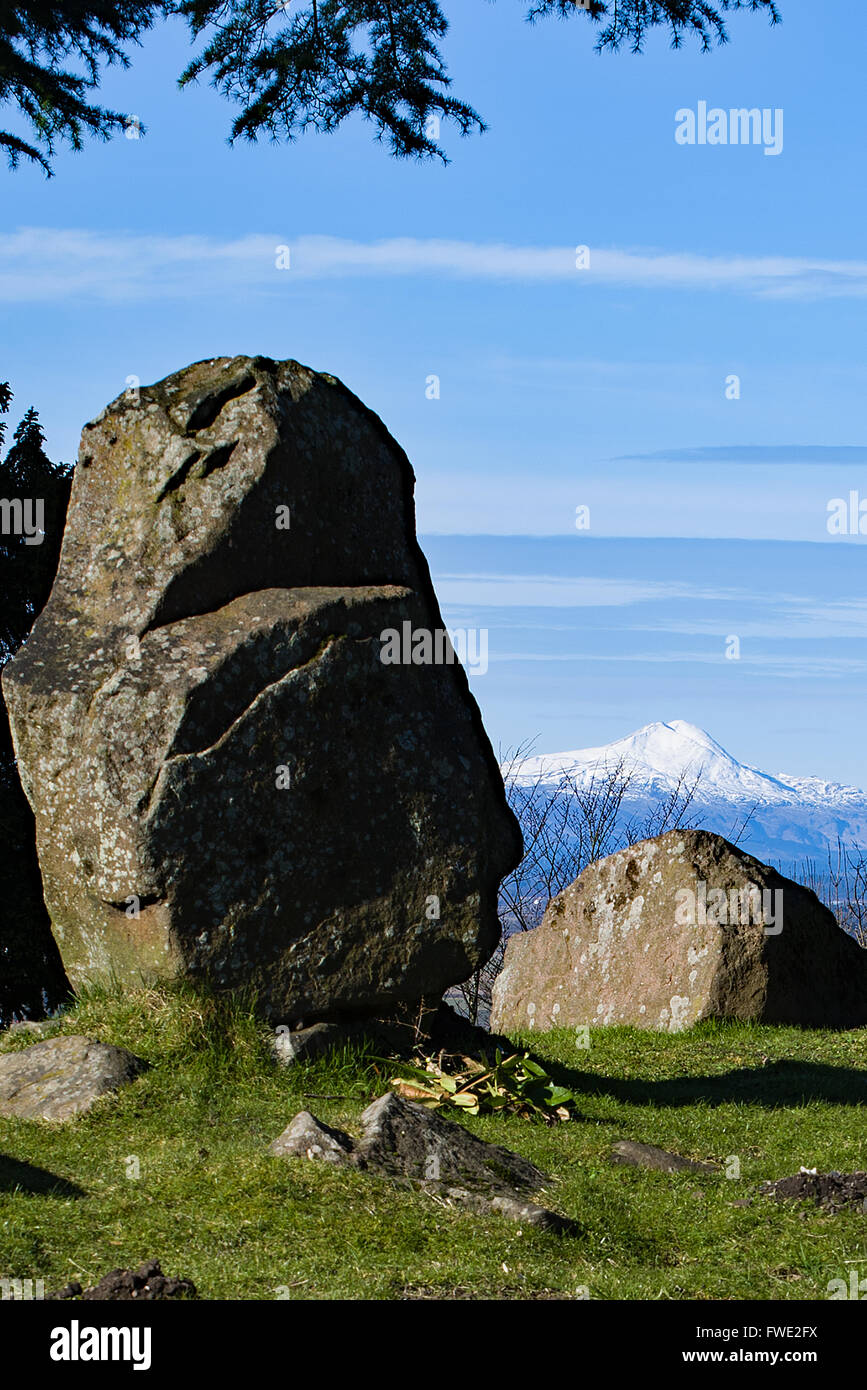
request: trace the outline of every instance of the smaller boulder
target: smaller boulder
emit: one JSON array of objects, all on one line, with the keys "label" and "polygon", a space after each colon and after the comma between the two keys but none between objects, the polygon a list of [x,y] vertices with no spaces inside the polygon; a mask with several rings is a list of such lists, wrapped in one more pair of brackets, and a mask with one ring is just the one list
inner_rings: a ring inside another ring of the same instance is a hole
[{"label": "smaller boulder", "polygon": [[623,1025],[676,1032],[709,1018],[842,1029],[867,1025],[867,951],[841,929],[830,910],[811,891],[749,855],[720,836],[704,830],[675,830],[630,846],[587,867],[575,881],[550,901],[540,927],[509,938],[502,970],[493,987],[491,1028],[502,1031]]},{"label": "smaller boulder", "polygon": [[147,1066],[144,1061],[123,1049],[94,1041],[78,1034],[41,1041],[23,1050],[0,1055],[0,1117],[64,1121],[87,1111],[101,1096],[115,1091],[134,1080]]},{"label": "smaller boulder", "polygon": [[453,1182],[473,1189],[512,1196],[516,1191],[534,1191],[546,1185],[551,1179],[523,1157],[509,1150],[479,1139],[461,1126],[443,1118],[424,1106],[389,1091],[370,1105],[362,1114],[363,1136],[356,1151],[368,1166],[414,1179]]},{"label": "smaller boulder", "polygon": [[513,1196],[500,1195],[491,1198],[491,1210],[513,1221],[562,1234],[577,1234],[580,1228],[576,1222],[548,1209]]},{"label": "smaller boulder", "polygon": [[552,1180],[527,1160],[512,1151],[476,1138],[460,1125],[446,1120],[425,1107],[388,1092],[370,1105],[362,1114],[363,1136],[357,1144],[343,1131],[329,1128],[309,1112],[299,1113],[282,1134],[270,1145],[270,1153],[283,1157],[305,1157],[375,1172],[424,1193],[442,1205],[461,1207],[480,1215],[496,1214],[521,1223],[560,1233],[574,1233],[579,1229],[573,1221],[527,1200],[527,1194],[544,1186]]},{"label": "smaller boulder", "polygon": [[25,1034],[39,1040],[48,1036],[60,1026],[53,1019],[39,1021],[29,1020],[22,1020],[11,1023],[6,1030],[9,1035],[16,1036]]},{"label": "smaller boulder", "polygon": [[280,1157],[304,1157],[333,1163],[350,1165],[353,1161],[353,1143],[349,1136],[342,1131],[327,1126],[308,1111],[299,1113],[269,1147],[269,1152]]},{"label": "smaller boulder", "polygon": [[326,1054],[334,1047],[346,1042],[348,1036],[347,1031],[334,1022],[319,1022],[308,1027],[292,1030],[287,1027],[278,1028],[273,1043],[274,1056],[280,1065],[287,1066],[302,1062],[306,1062]]},{"label": "smaller boulder", "polygon": [[496,1214],[524,1225],[552,1231],[562,1234],[577,1234],[580,1229],[577,1223],[559,1214],[516,1195],[487,1196],[477,1191],[432,1182],[421,1185],[421,1190],[445,1205],[465,1208],[479,1215]]}]

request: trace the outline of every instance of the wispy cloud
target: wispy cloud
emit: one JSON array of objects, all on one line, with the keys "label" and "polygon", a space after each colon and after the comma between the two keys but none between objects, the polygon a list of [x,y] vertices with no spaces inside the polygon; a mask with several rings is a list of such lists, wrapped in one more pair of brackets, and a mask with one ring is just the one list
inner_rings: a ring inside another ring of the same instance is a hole
[{"label": "wispy cloud", "polygon": [[[731,628],[742,638],[805,639],[832,642],[854,639],[862,642],[867,635],[867,601],[845,600],[828,602],[768,593],[758,601],[744,605],[730,621]],[[701,635],[716,636],[720,629],[720,622],[697,613],[683,618],[669,613],[656,621],[632,624],[633,631],[653,631],[692,636]]]},{"label": "wispy cloud", "polygon": [[849,464],[862,465],[867,461],[867,446],[836,446],[802,445],[750,446],[718,446],[674,449],[617,456],[611,462],[638,462],[707,463],[805,465]]},{"label": "wispy cloud", "polygon": [[433,578],[438,598],[442,605],[485,608],[527,607],[532,608],[576,608],[625,607],[639,603],[689,599],[703,602],[734,597],[739,591],[735,589],[725,590],[695,585],[689,582],[620,579],[519,574],[472,575],[435,574]]},{"label": "wispy cloud", "polygon": [[[365,276],[426,276],[490,281],[572,283],[578,291],[595,285],[668,290],[730,291],[765,297],[816,299],[867,296],[867,261],[828,260],[819,258],[729,255],[710,256],[686,252],[591,248],[589,267],[578,270],[574,246],[542,247],[405,237],[367,242],[318,235],[252,234],[232,240],[195,235],[162,236],[69,229],[25,228],[0,237],[0,302],[60,301],[84,297],[112,302],[159,298],[191,298],[220,291],[264,289],[283,281]],[[280,246],[290,249],[291,269],[278,271],[276,262]]]},{"label": "wispy cloud", "polygon": [[[489,633],[489,663],[541,663],[554,665],[568,663],[584,666],[588,664],[614,665],[623,664],[630,666],[640,664],[666,666],[674,665],[688,667],[706,665],[731,668],[723,651],[677,650],[668,651],[602,652],[579,651],[558,653],[540,653],[498,650],[497,644],[498,634],[494,631]],[[741,654],[738,667],[776,676],[782,679],[814,680],[822,676],[841,676],[863,673],[867,668],[867,659],[820,656],[806,653],[789,656],[763,653],[755,655]]]}]

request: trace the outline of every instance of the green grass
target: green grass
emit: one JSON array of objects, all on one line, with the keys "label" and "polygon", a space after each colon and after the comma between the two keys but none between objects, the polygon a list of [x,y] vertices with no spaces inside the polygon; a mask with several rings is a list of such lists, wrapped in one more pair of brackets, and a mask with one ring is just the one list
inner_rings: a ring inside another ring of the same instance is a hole
[{"label": "green grass", "polygon": [[[593,1030],[588,1051],[566,1030],[519,1039],[579,1094],[579,1119],[555,1128],[504,1115],[464,1120],[475,1133],[521,1152],[556,1178],[541,1199],[580,1223],[581,1234],[563,1237],[442,1207],[427,1195],[399,1190],[380,1177],[267,1155],[267,1145],[302,1107],[352,1131],[365,1104],[386,1088],[367,1050],[348,1050],[307,1068],[280,1069],[270,1059],[268,1034],[249,1003],[216,1001],[182,988],[91,992],[60,1017],[59,1029],[122,1045],[148,1060],[151,1069],[130,1087],[65,1126],[0,1119],[0,1276],[44,1279],[49,1290],[74,1279],[91,1285],[110,1269],[157,1257],[168,1274],[192,1278],[207,1299],[397,1299],[408,1296],[499,1298],[574,1297],[583,1286],[598,1299],[825,1299],[829,1280],[846,1276],[852,1262],[867,1276],[867,1216],[858,1211],[829,1216],[811,1207],[778,1204],[756,1193],[759,1182],[808,1168],[849,1170],[867,1168],[867,1030],[838,1033],[740,1025],[701,1025],[685,1034],[665,1035],[624,1028]],[[656,1173],[615,1167],[606,1158],[612,1143],[624,1137],[652,1143],[701,1159],[739,1159],[740,1177]],[[0,1035],[0,1051],[27,1046],[32,1038]],[[141,1176],[127,1177],[134,1156]]]}]

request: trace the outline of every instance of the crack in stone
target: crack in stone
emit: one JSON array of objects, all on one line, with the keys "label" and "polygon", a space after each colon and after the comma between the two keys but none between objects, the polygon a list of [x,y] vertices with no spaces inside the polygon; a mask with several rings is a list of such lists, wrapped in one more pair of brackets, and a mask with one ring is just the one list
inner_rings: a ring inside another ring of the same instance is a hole
[{"label": "crack in stone", "polygon": [[240,711],[211,743],[201,748],[189,748],[174,752],[171,748],[162,761],[156,777],[148,791],[137,805],[142,817],[146,818],[170,766],[192,758],[203,758],[218,750],[232,732],[248,714],[252,712],[257,703],[279,687],[323,657],[330,648],[341,641],[351,640],[344,634],[330,636],[320,641],[316,651],[305,661],[292,667],[281,675],[262,686],[244,708]]},{"label": "crack in stone", "polygon": [[239,713],[231,717],[230,721],[216,738],[202,748],[177,748],[177,738],[170,746],[165,761],[187,756],[203,755],[216,749],[236,726],[252,709],[259,699],[288,678],[297,674],[306,669],[321,658],[330,647],[342,640],[346,640],[346,634],[334,634],[320,640],[316,650],[304,661],[291,667],[259,688]]}]

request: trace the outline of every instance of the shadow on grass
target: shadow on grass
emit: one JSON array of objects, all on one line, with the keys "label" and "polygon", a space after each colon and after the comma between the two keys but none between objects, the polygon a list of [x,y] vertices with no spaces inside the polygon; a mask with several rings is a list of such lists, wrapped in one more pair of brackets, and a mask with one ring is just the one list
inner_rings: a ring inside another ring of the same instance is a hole
[{"label": "shadow on grass", "polygon": [[0,1191],[5,1192],[19,1191],[62,1198],[81,1198],[87,1195],[84,1189],[51,1172],[0,1153]]},{"label": "shadow on grass", "polygon": [[605,1095],[627,1104],[666,1107],[688,1106],[701,1103],[713,1106],[730,1103],[753,1104],[766,1108],[789,1107],[821,1102],[826,1104],[867,1105],[867,1071],[788,1059],[782,1059],[754,1068],[743,1068],[716,1075],[678,1077],[659,1080],[610,1078],[568,1068],[558,1063],[544,1062],[553,1080],[580,1095]]}]

